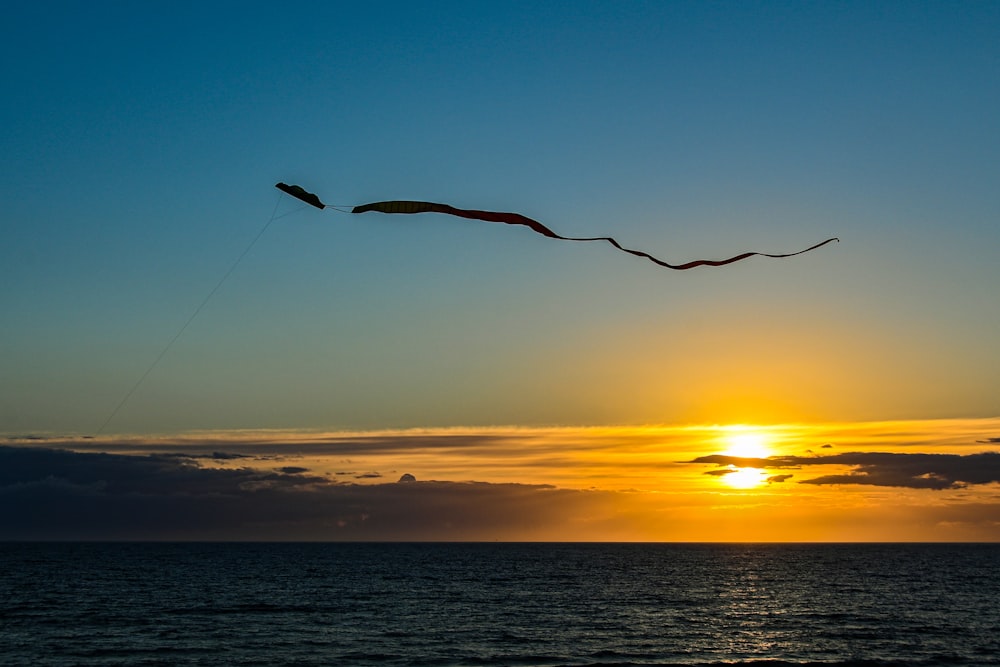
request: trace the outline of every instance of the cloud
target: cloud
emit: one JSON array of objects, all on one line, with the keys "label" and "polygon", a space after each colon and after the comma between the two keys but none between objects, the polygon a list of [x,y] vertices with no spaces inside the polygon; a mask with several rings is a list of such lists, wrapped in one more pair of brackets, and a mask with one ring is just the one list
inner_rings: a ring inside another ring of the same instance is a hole
[{"label": "cloud", "polygon": [[[0,446],[0,540],[453,540],[540,539],[575,516],[597,517],[607,515],[620,522],[622,514],[601,509],[615,505],[616,492],[567,490],[539,484],[411,481],[404,475],[400,482],[364,485],[340,482],[293,467],[274,471],[255,469],[202,467],[194,460],[168,455],[130,455]],[[596,535],[608,530],[594,523]]]},{"label": "cloud", "polygon": [[749,467],[758,468],[796,468],[801,466],[800,460],[817,461],[817,457],[774,456],[765,458],[751,457],[742,457],[720,454],[716,454],[698,457],[683,463],[710,463],[722,466]]},{"label": "cloud", "polygon": [[826,457],[854,467],[850,473],[829,475],[801,481],[807,484],[853,484],[938,490],[963,487],[1000,481],[1000,453],[987,452],[969,455],[939,454],[859,453]]},{"label": "cloud", "polygon": [[70,448],[77,451],[133,453],[141,452],[174,453],[200,458],[234,458],[278,453],[292,447],[297,455],[350,456],[359,453],[391,453],[416,449],[467,451],[509,445],[513,447],[535,432],[521,429],[501,429],[496,432],[447,429],[428,431],[415,429],[402,431],[344,432],[323,433],[270,431],[256,432],[242,431],[194,432],[190,434],[166,437],[150,436],[117,436],[98,439],[73,436],[64,437],[37,435],[7,436],[9,446],[16,446],[20,443]]},{"label": "cloud", "polygon": [[[1000,453],[992,452],[964,455],[948,454],[865,452],[855,452],[820,456],[779,456],[764,458],[750,458],[716,455],[698,457],[688,463],[709,463],[722,466],[751,467],[765,469],[783,469],[822,465],[840,465],[854,468],[847,473],[827,475],[799,481],[800,483],[817,485],[850,484],[937,490],[1000,482]],[[710,471],[715,474],[726,474],[720,471]]]},{"label": "cloud", "polygon": [[791,474],[781,474],[777,475],[768,476],[765,481],[770,484],[771,483],[780,483],[786,481],[794,476]]},{"label": "cloud", "polygon": [[229,452],[213,451],[210,456],[206,457],[216,460],[232,460],[246,458],[250,458],[249,455]]}]

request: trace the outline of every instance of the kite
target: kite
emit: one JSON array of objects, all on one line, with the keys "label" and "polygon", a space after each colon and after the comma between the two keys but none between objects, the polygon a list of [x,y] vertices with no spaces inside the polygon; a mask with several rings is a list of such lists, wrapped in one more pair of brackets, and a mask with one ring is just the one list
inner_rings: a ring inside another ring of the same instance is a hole
[{"label": "kite", "polygon": [[[840,241],[837,237],[830,238],[802,250],[790,253],[778,254],[758,252],[745,252],[722,260],[699,259],[680,264],[670,264],[642,251],[625,248],[618,241],[611,237],[566,237],[556,233],[541,223],[518,213],[500,212],[458,208],[445,204],[416,201],[382,201],[354,206],[350,210],[354,215],[373,211],[388,214],[438,213],[476,220],[526,226],[538,234],[554,239],[572,241],[606,241],[619,250],[633,255],[645,258],[662,267],[677,270],[685,270],[701,266],[719,267],[754,256],[760,256],[772,258],[785,258],[809,252],[834,241]],[[299,186],[277,183],[275,187],[289,195],[319,209],[332,208],[321,201],[318,196],[305,190]]]},{"label": "kite", "polygon": [[316,195],[308,192],[297,185],[289,185],[279,182],[275,187],[284,192],[319,209],[323,209],[327,206],[322,203]]}]

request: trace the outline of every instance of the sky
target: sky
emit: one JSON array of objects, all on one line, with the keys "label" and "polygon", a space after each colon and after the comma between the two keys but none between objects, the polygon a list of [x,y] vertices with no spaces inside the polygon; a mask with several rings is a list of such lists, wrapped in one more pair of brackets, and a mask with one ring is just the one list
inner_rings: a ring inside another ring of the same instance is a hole
[{"label": "sky", "polygon": [[[0,539],[224,539],[1000,540],[1000,474],[988,454],[1000,450],[1000,265],[994,255],[1000,244],[1000,6],[993,3],[676,2],[300,3],[291,11],[266,3],[37,2],[8,7],[0,29],[0,226],[0,456],[6,459]],[[356,215],[307,207],[272,187],[279,181],[298,184],[338,207],[405,198],[528,215],[566,237],[608,236],[674,263],[754,251],[786,254],[835,236],[840,242],[786,260],[755,257],[719,268],[671,271],[603,244],[559,242],[517,227],[437,215]],[[757,449],[747,458],[731,434],[749,434]],[[60,520],[68,506],[88,510],[79,521]],[[122,486],[133,474],[151,487]]]}]

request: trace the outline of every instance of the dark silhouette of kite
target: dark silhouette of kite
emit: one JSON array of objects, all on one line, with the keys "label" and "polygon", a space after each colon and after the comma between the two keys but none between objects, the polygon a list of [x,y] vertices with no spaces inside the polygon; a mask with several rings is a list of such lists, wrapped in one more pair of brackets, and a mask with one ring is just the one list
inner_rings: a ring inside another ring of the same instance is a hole
[{"label": "dark silhouette of kite", "polygon": [[[677,270],[685,270],[701,266],[722,266],[754,256],[760,256],[774,258],[785,258],[805,253],[835,241],[840,241],[835,236],[800,251],[782,254],[755,252],[745,252],[729,258],[720,260],[699,259],[680,264],[670,264],[642,251],[624,248],[613,237],[566,237],[556,233],[538,221],[516,213],[487,211],[456,208],[446,204],[415,201],[383,201],[354,206],[349,212],[357,214],[373,211],[388,214],[440,213],[470,219],[527,226],[537,233],[555,239],[573,241],[605,241],[622,251],[636,256],[643,257],[662,267]],[[299,186],[277,183],[276,188],[310,205],[320,209],[329,208],[316,195],[305,190]]]},{"label": "dark silhouette of kite", "polygon": [[319,199],[316,195],[308,192],[297,185],[288,185],[280,182],[275,185],[278,189],[319,209],[324,209],[325,205]]}]

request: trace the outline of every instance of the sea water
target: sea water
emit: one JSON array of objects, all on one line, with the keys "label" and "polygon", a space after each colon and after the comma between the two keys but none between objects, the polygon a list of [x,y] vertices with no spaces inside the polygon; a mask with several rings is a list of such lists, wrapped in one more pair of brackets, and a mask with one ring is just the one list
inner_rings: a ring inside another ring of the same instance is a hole
[{"label": "sea water", "polygon": [[511,665],[1000,665],[1000,545],[886,544],[882,545],[648,544],[492,544],[0,543],[0,665]]}]

